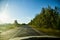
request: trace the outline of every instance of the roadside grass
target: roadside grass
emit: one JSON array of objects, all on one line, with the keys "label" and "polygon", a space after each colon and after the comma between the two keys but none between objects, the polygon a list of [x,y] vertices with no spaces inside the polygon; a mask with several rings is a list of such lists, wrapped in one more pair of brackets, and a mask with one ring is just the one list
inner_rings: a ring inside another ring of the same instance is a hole
[{"label": "roadside grass", "polygon": [[16,28],[14,24],[2,24],[4,25],[0,25],[0,31],[3,31],[1,32],[5,31]]},{"label": "roadside grass", "polygon": [[55,36],[60,37],[60,30],[49,28],[42,28],[41,26],[41,28],[31,25],[30,24],[31,27],[36,29],[37,30],[46,34],[47,35],[51,36]]}]

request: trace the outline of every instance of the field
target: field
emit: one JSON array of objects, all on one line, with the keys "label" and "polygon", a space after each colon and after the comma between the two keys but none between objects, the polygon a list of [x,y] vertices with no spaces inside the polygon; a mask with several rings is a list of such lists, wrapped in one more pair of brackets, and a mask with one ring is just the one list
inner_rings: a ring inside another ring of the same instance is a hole
[{"label": "field", "polygon": [[6,31],[10,29],[16,28],[14,24],[0,24],[0,32]]}]

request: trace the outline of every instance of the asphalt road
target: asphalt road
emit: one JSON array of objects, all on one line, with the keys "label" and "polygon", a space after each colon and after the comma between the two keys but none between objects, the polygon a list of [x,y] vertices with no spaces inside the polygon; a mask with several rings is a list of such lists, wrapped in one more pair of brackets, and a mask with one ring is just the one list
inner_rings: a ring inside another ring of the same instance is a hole
[{"label": "asphalt road", "polygon": [[23,25],[23,26],[15,28],[16,29],[12,29],[5,32],[2,32],[0,36],[0,40],[8,40],[12,38],[20,37],[33,36],[45,35],[41,32],[40,32],[33,28],[27,25]]}]

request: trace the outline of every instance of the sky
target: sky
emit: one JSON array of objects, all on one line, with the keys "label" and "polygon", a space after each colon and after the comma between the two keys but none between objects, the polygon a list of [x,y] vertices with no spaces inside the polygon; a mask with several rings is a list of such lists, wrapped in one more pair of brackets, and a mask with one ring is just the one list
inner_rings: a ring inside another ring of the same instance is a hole
[{"label": "sky", "polygon": [[38,15],[43,7],[48,7],[49,4],[53,9],[56,5],[57,6],[60,7],[60,0],[0,0],[0,24],[7,23],[13,23],[14,21],[15,20],[16,20],[20,23],[26,23],[26,24],[30,22],[36,15],[37,13]]}]

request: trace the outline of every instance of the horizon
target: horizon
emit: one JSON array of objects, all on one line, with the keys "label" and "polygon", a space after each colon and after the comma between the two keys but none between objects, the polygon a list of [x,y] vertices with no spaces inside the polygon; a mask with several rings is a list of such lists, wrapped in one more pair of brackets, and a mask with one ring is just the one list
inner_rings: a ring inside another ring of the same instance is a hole
[{"label": "horizon", "polygon": [[53,9],[55,6],[60,7],[59,3],[60,5],[60,0],[45,0],[47,1],[41,0],[0,0],[0,24],[9,23],[13,23],[15,19],[16,21],[17,19],[18,23],[23,24],[21,23],[26,23],[26,24],[30,22],[36,15],[37,13],[38,15],[43,7],[45,7],[43,8],[48,7],[49,4]]}]

